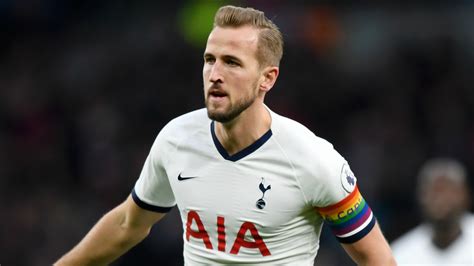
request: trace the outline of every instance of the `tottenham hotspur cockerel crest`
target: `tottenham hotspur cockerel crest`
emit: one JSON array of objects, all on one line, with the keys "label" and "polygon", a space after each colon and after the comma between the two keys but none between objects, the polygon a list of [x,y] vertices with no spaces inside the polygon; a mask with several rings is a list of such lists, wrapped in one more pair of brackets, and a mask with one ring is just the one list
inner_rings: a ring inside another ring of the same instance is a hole
[{"label": "tottenham hotspur cockerel crest", "polygon": [[257,208],[262,209],[266,206],[266,201],[265,203],[264,196],[266,191],[271,189],[271,185],[265,186],[265,181],[263,177],[260,179],[262,179],[261,184],[260,182],[259,188],[262,193],[262,197],[261,198],[257,200],[256,204]]}]

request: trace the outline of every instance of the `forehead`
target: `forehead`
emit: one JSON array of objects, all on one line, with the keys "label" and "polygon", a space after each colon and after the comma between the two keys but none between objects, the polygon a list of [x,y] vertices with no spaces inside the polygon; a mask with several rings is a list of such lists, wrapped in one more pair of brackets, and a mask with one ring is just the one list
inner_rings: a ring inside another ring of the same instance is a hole
[{"label": "forehead", "polygon": [[244,57],[256,55],[258,40],[258,30],[249,26],[235,28],[233,27],[218,27],[214,28],[210,34],[207,42],[206,49],[205,53],[209,53],[213,54],[217,56],[222,55],[233,55],[239,57]]}]

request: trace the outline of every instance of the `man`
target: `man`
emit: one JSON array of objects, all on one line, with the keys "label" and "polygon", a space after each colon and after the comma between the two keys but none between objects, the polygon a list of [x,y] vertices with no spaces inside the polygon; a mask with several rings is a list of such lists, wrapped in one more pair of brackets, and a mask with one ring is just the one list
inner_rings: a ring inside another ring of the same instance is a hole
[{"label": "man", "polygon": [[273,86],[279,74],[279,63],[282,56],[283,42],[281,32],[262,12],[249,8],[226,6],[216,12],[214,27],[209,36],[204,54],[203,78],[206,108],[186,114],[173,120],[161,130],[153,146],[131,196],[122,204],[104,216],[75,248],[58,261],[58,265],[106,264],[118,257],[146,237],[151,227],[165,215],[176,203],[179,207],[184,229],[184,262],[189,265],[215,264],[312,265],[319,246],[319,237],[324,219],[329,224],[347,252],[358,263],[364,265],[394,265],[390,249],[381,232],[372,212],[357,188],[356,180],[347,163],[325,140],[319,138],[300,124],[270,111],[263,103],[266,94]]},{"label": "man", "polygon": [[392,243],[393,251],[398,262],[402,265],[474,265],[474,216],[468,213],[470,200],[464,167],[458,162],[452,159],[440,158],[428,161],[422,168],[418,178],[418,198],[422,213],[426,222],[413,229]]}]

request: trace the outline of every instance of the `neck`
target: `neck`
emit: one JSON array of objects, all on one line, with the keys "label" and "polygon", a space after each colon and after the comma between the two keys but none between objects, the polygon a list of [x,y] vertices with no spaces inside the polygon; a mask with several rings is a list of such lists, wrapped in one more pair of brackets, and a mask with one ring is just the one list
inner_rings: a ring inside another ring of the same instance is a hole
[{"label": "neck", "polygon": [[443,225],[439,224],[434,224],[433,227],[433,231],[432,241],[435,246],[441,249],[445,249],[451,245],[462,233],[462,231],[461,227],[459,223],[452,223],[448,224],[444,223]]},{"label": "neck", "polygon": [[271,117],[269,112],[265,107],[262,102],[258,103],[256,102],[248,108],[232,121],[225,123],[215,122],[215,129],[216,135],[222,145],[230,156],[242,150],[252,144],[262,136],[270,129],[271,123]]}]

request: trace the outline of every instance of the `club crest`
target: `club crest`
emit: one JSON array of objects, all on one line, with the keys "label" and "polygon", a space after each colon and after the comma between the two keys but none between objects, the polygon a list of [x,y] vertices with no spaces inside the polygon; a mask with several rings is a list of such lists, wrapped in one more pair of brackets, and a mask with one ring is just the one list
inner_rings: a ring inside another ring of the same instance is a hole
[{"label": "club crest", "polygon": [[266,203],[264,199],[265,192],[268,190],[271,190],[271,185],[265,186],[265,181],[263,177],[261,178],[262,180],[260,184],[259,183],[259,188],[262,193],[262,197],[261,198],[257,200],[256,204],[257,208],[262,209],[266,206]]}]

